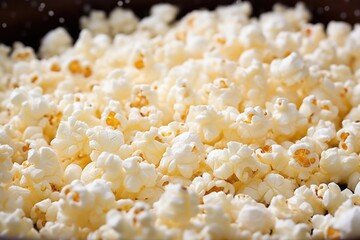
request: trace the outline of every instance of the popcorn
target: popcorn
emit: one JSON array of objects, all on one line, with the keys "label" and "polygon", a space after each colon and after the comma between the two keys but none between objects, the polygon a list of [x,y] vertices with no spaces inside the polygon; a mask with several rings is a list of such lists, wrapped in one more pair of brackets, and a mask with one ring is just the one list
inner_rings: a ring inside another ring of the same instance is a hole
[{"label": "popcorn", "polygon": [[89,146],[92,150],[93,149],[90,155],[92,161],[96,161],[97,160],[99,155],[103,152],[113,153],[116,154],[120,152],[121,145],[125,144],[124,143],[124,137],[121,131],[111,129],[108,127],[97,126],[93,128],[89,128],[86,132],[86,134],[89,140]]},{"label": "popcorn", "polygon": [[0,235],[3,236],[13,237],[30,238],[39,238],[39,235],[37,231],[33,228],[33,224],[30,218],[25,217],[24,212],[20,209],[16,209],[14,212],[10,213],[0,212],[1,219],[0,222]]},{"label": "popcorn", "polygon": [[146,160],[150,163],[157,165],[160,161],[162,157],[166,150],[167,144],[163,142],[161,133],[160,135],[159,133],[159,129],[154,128],[152,127],[149,131],[145,132],[140,132],[136,133],[134,140],[132,144],[134,145],[136,149],[140,150],[143,157]]},{"label": "popcorn", "polygon": [[199,196],[203,196],[208,194],[212,192],[223,192],[234,195],[235,191],[234,186],[227,182],[223,180],[213,179],[213,178],[209,173],[205,173],[201,176],[197,177],[196,176],[189,187],[189,189],[195,192]]},{"label": "popcorn", "polygon": [[293,220],[287,219],[289,220],[278,220],[275,225],[274,230],[273,236],[278,239],[286,239],[289,237],[293,239],[311,239],[310,234],[310,230],[309,226],[303,223],[297,224],[292,221]]},{"label": "popcorn", "polygon": [[246,145],[236,142],[228,142],[227,149],[219,150],[221,149],[214,150],[209,153],[207,157],[206,163],[213,171],[214,176],[222,179],[226,179],[230,178],[234,174],[242,182],[244,182],[255,175],[255,172],[258,175],[264,174],[268,172],[268,166],[258,161],[253,155],[253,151]]},{"label": "popcorn", "polygon": [[300,58],[298,54],[293,52],[287,57],[281,60],[277,59],[273,61],[272,61],[270,69],[271,75],[277,81],[278,81],[288,87],[291,87],[302,82],[306,79],[306,74],[307,76],[305,65],[301,58]]},{"label": "popcorn", "polygon": [[208,104],[212,106],[217,110],[224,110],[228,107],[230,106],[231,107],[238,108],[242,100],[242,98],[240,94],[238,94],[242,92],[241,90],[235,83],[231,82],[227,79],[226,79],[218,78],[220,79],[215,79],[213,83],[209,85],[209,90],[210,92],[208,98]]},{"label": "popcorn", "polygon": [[310,175],[310,173],[314,171],[319,165],[319,157],[315,152],[314,154],[313,149],[311,145],[305,142],[301,143],[301,142],[297,143],[296,143],[289,148],[288,153],[290,156],[289,167],[297,169],[299,172],[298,178],[303,179],[307,179]]},{"label": "popcorn", "polygon": [[69,159],[73,159],[82,158],[86,155],[90,153],[90,149],[88,141],[88,137],[86,136],[86,132],[88,128],[87,124],[81,121],[76,120],[74,117],[70,117],[67,121],[62,121],[59,126],[56,136],[51,142],[52,147],[53,146],[61,160],[65,161]]},{"label": "popcorn", "polygon": [[261,202],[266,202],[264,203],[269,204],[274,196],[281,195],[287,198],[291,197],[295,188],[295,184],[290,180],[286,179],[282,176],[278,174],[271,173],[265,176],[264,181],[252,181],[241,188],[241,192],[248,195],[254,199]]},{"label": "popcorn", "polygon": [[320,164],[320,170],[325,172],[331,181],[338,182],[347,182],[348,177],[355,171],[359,168],[359,156],[354,153],[348,154],[341,149],[337,148],[331,148],[326,150],[321,153]]},{"label": "popcorn", "polygon": [[59,160],[55,152],[51,148],[47,147],[42,147],[38,150],[30,149],[28,153],[28,160],[23,163],[24,168],[22,171],[22,173],[25,178],[26,179],[22,179],[22,182],[31,181],[35,183],[49,183],[59,187],[62,185],[62,177],[63,171]]},{"label": "popcorn", "polygon": [[12,161],[11,156],[12,156],[14,151],[13,150],[9,145],[0,145],[0,170],[1,168],[0,177],[0,183],[2,184],[6,184],[10,182],[12,177],[12,175],[10,172],[10,171],[12,167]]},{"label": "popcorn", "polygon": [[111,191],[109,184],[103,180],[96,180],[86,186],[80,180],[74,180],[71,184],[64,187],[61,192],[59,203],[59,212],[56,220],[69,226],[74,225],[81,227],[87,227],[95,229],[101,226],[105,220],[104,214],[115,206],[115,199],[114,195]]},{"label": "popcorn", "polygon": [[295,104],[289,102],[288,99],[284,98],[277,98],[272,106],[267,107],[273,110],[270,112],[272,113],[271,117],[272,117],[273,132],[277,135],[289,137],[293,136],[296,132],[298,125],[299,118],[299,114],[296,108]]},{"label": "popcorn", "polygon": [[72,43],[72,39],[71,37],[64,28],[60,27],[59,27],[55,29],[46,34],[42,40],[42,42],[40,48],[40,53],[42,57],[47,58],[51,57],[55,55],[58,55],[64,52],[68,49],[71,48]]},{"label": "popcorn", "polygon": [[110,27],[108,22],[107,21],[106,17],[105,12],[101,11],[92,11],[90,15],[90,17],[81,17],[80,22],[82,28],[84,28],[89,29],[92,33],[97,34],[109,34],[110,32]]},{"label": "popcorn", "polygon": [[159,201],[154,204],[155,211],[158,218],[159,224],[163,224],[168,226],[181,227],[186,227],[189,223],[190,218],[196,215],[198,211],[197,203],[198,199],[194,193],[190,192],[180,185],[176,184],[170,184],[165,187],[165,191],[159,200]]},{"label": "popcorn", "polygon": [[172,141],[172,146],[167,149],[162,158],[160,162],[160,169],[164,169],[166,171],[170,174],[175,175],[180,175],[185,177],[190,178],[199,167],[200,162],[204,160],[204,146],[201,141],[199,137],[195,134],[191,132],[185,132],[175,137]]},{"label": "popcorn", "polygon": [[328,213],[334,214],[338,207],[348,198],[346,195],[346,191],[341,191],[340,187],[335,183],[333,182],[328,184],[328,186],[325,185],[324,189],[322,191],[323,193],[322,200],[324,207],[330,212]]},{"label": "popcorn", "polygon": [[124,188],[130,192],[138,192],[143,186],[150,187],[155,185],[157,176],[155,170],[155,166],[152,164],[150,164],[143,162],[140,161],[143,160],[139,157],[130,157],[132,158],[125,159],[123,162],[123,168],[125,169]]},{"label": "popcorn", "polygon": [[253,107],[247,107],[245,111],[238,116],[236,120],[237,132],[242,139],[246,142],[250,143],[255,141],[255,139],[260,142],[266,138],[268,133],[272,127],[270,117],[271,117],[269,111],[264,111],[259,107],[251,108]]},{"label": "popcorn", "polygon": [[79,19],[82,30],[75,44],[65,29],[57,28],[43,38],[38,54],[31,48],[16,42],[12,48],[0,46],[0,235],[7,237],[81,239],[320,239],[357,238],[360,234],[357,229],[360,201],[359,132],[360,110],[359,106],[360,48],[360,27],[341,22],[330,22],[326,28],[321,24],[309,23],[310,14],[300,2],[292,9],[275,3],[273,11],[261,14],[259,18],[251,17],[251,4],[239,3],[210,10],[193,11],[177,21],[178,7],[164,3],[151,7],[149,16],[139,19],[130,9],[116,8],[107,15],[102,11],[91,11],[90,16]]},{"label": "popcorn", "polygon": [[189,127],[189,130],[198,134],[203,142],[209,144],[218,140],[219,140],[222,130],[223,121],[222,120],[221,115],[216,113],[215,109],[205,106],[202,105],[198,106],[191,106],[187,117],[186,122]]},{"label": "popcorn", "polygon": [[273,228],[274,224],[273,220],[273,216],[271,213],[265,206],[261,205],[256,205],[254,206],[250,205],[246,205],[240,210],[237,220],[236,218],[236,223],[241,227],[239,228],[247,229],[254,233],[255,232],[259,231],[263,233],[269,233],[272,228]]},{"label": "popcorn", "polygon": [[125,33],[127,34],[132,32],[135,30],[138,23],[138,19],[137,18],[132,11],[127,10],[120,8],[115,8],[110,14],[109,19],[109,23],[111,30],[112,35],[114,35],[120,33]]},{"label": "popcorn", "polygon": [[359,231],[357,227],[359,223],[359,215],[360,207],[358,206],[354,206],[354,207],[350,209],[343,214],[342,214],[340,218],[336,219],[333,225],[334,229],[341,233],[339,234],[342,238],[353,238],[359,236]]}]

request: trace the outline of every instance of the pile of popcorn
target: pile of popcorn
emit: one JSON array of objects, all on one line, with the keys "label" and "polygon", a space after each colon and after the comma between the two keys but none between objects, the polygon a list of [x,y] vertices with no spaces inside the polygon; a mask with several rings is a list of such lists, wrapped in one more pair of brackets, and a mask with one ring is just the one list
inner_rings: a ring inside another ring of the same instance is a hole
[{"label": "pile of popcorn", "polygon": [[177,8],[168,4],[153,5],[150,16],[140,20],[129,10],[117,8],[107,17],[104,12],[95,11],[80,20],[83,29],[75,44],[64,28],[54,29],[44,37],[38,55],[29,47],[17,42],[12,49],[0,44],[0,236],[60,239],[321,239],[356,238],[360,235],[360,25],[351,26],[343,22],[331,22],[327,25],[309,23],[310,15],[302,3],[290,9],[276,4],[272,12],[264,13],[258,18],[251,17],[251,4],[244,2],[215,9],[193,11],[176,22]]}]

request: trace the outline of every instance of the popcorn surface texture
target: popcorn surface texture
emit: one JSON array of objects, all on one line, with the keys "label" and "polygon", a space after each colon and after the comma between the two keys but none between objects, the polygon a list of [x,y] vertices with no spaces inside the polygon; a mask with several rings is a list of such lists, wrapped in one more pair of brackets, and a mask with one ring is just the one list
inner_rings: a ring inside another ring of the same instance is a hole
[{"label": "popcorn surface texture", "polygon": [[132,11],[118,8],[107,15],[99,10],[79,20],[83,29],[75,43],[65,29],[57,28],[44,37],[38,55],[30,48],[17,42],[12,49],[0,44],[0,236],[53,239],[318,239],[360,238],[360,25],[351,26],[343,22],[331,22],[326,26],[309,23],[310,14],[301,3],[290,9],[276,4],[273,11],[251,18],[251,4],[243,3],[219,7],[212,11],[202,10],[193,11],[180,20],[176,20],[178,9],[168,3],[151,7],[150,15],[140,20]]}]

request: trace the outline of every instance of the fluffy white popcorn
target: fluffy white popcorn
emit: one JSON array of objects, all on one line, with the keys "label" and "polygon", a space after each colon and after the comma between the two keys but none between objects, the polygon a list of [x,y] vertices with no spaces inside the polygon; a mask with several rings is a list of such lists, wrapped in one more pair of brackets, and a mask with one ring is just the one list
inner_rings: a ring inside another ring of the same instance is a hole
[{"label": "fluffy white popcorn", "polygon": [[205,173],[201,176],[195,177],[189,187],[189,189],[196,193],[198,194],[196,195],[202,196],[206,195],[212,192],[218,192],[222,193],[222,192],[230,194],[234,194],[235,193],[235,189],[233,185],[232,185],[226,181],[214,178],[208,173]]},{"label": "fluffy white popcorn", "polygon": [[359,169],[360,160],[358,155],[354,153],[348,154],[342,149],[336,148],[331,148],[326,150],[321,153],[320,164],[320,170],[324,172],[329,177],[330,181],[339,182],[347,182],[348,178],[351,174]]},{"label": "fluffy white popcorn", "polygon": [[132,158],[125,159],[123,162],[123,167],[125,171],[124,185],[125,189],[129,191],[130,192],[138,192],[142,187],[147,186],[145,187],[150,187],[155,185],[157,176],[155,170],[155,165],[144,162],[141,162],[143,158],[139,157],[130,157]]},{"label": "fluffy white popcorn", "polygon": [[89,128],[86,132],[86,134],[89,140],[89,146],[92,150],[92,151],[90,155],[92,161],[96,161],[99,155],[103,152],[113,153],[115,154],[119,152],[121,147],[124,143],[124,137],[121,131],[117,130],[114,130],[108,127],[97,126],[93,128]]},{"label": "fluffy white popcorn", "polygon": [[141,156],[147,161],[157,166],[166,150],[167,144],[162,140],[162,136],[158,129],[152,127],[149,131],[143,132],[137,132],[132,143],[135,147],[136,149],[141,151]]},{"label": "fluffy white popcorn", "polygon": [[246,145],[236,142],[229,142],[226,149],[216,149],[210,152],[207,156],[206,163],[213,171],[214,176],[221,179],[228,179],[234,174],[240,181],[244,182],[255,175],[255,174],[259,175],[264,174],[269,170],[267,165],[262,163],[254,156],[254,152]]},{"label": "fluffy white popcorn", "polygon": [[332,223],[334,219],[332,215],[330,214],[325,215],[321,215],[317,214],[312,217],[311,221],[313,225],[313,227],[312,238],[317,239],[323,239],[326,237],[335,237],[339,234],[337,230],[336,230],[329,226],[332,224]]},{"label": "fluffy white popcorn", "polygon": [[206,106],[202,105],[197,106],[190,106],[189,111],[186,121],[190,131],[194,132],[200,137],[201,141],[205,143],[210,144],[218,140],[219,140],[220,136],[222,132],[223,124],[222,116],[215,111],[216,110],[211,107]]},{"label": "fluffy white popcorn", "polygon": [[296,131],[299,126],[298,122],[299,120],[299,114],[294,103],[290,103],[288,99],[284,98],[277,98],[272,106],[271,106],[266,107],[271,111],[271,114],[273,129],[274,134],[282,136],[289,137],[293,136],[296,132]]},{"label": "fluffy white popcorn", "polygon": [[60,159],[64,161],[71,159],[83,158],[85,154],[86,155],[90,153],[89,141],[87,135],[86,137],[86,132],[88,128],[89,128],[87,124],[81,121],[76,120],[74,117],[70,117],[67,122],[66,120],[61,122],[57,131],[56,136],[51,142],[51,144],[57,153]]},{"label": "fluffy white popcorn", "polygon": [[273,61],[272,60],[270,72],[271,70],[271,76],[275,79],[273,80],[278,81],[288,87],[291,87],[297,84],[302,82],[306,79],[307,75],[306,68],[304,63],[298,54],[293,52],[287,57],[281,60],[277,59]]},{"label": "fluffy white popcorn", "polygon": [[45,117],[56,113],[57,108],[55,103],[49,95],[43,95],[43,90],[38,87],[32,89],[28,89],[25,87],[20,87],[12,92],[10,99],[11,103],[19,110],[18,117],[25,125],[42,125],[41,121]]},{"label": "fluffy white popcorn", "polygon": [[107,15],[101,11],[91,11],[90,16],[79,19],[82,30],[75,44],[63,28],[56,28],[44,37],[38,54],[31,48],[16,42],[11,49],[0,44],[0,168],[0,236],[11,237],[77,239],[256,239],[321,239],[358,238],[358,207],[360,203],[360,168],[359,164],[360,142],[359,78],[360,74],[360,26],[331,21],[326,28],[320,23],[309,23],[310,15],[302,3],[291,9],[276,3],[271,11],[252,18],[250,3],[236,3],[211,10],[196,10],[177,20],[178,7],[163,3],[151,7],[149,15],[140,20],[130,9],[116,8]]},{"label": "fluffy white popcorn", "polygon": [[0,236],[7,237],[33,238],[39,238],[39,234],[33,227],[33,223],[30,218],[25,217],[25,216],[24,212],[20,209],[16,209],[14,212],[10,213],[0,212]]},{"label": "fluffy white popcorn", "polygon": [[90,30],[92,33],[97,34],[109,34],[110,32],[110,27],[108,21],[107,21],[105,12],[97,10],[96,11],[92,11],[89,17],[81,17],[80,21],[81,27]]},{"label": "fluffy white popcorn", "polygon": [[65,224],[57,222],[50,222],[46,223],[45,227],[41,228],[39,232],[41,237],[46,239],[51,238],[55,236],[59,239],[68,239],[85,238],[88,234],[90,231],[89,229],[76,227],[75,225],[69,226]]},{"label": "fluffy white popcorn", "polygon": [[160,162],[160,168],[172,175],[180,175],[185,177],[190,178],[199,167],[200,162],[204,160],[204,146],[199,137],[195,133],[189,132],[185,132],[175,137],[172,141],[172,146],[168,147],[162,158]]},{"label": "fluffy white popcorn", "polygon": [[269,143],[255,150],[256,154],[256,155],[259,159],[260,162],[270,165],[272,169],[279,171],[283,171],[287,168],[290,157],[288,153],[287,149],[280,145],[279,144]]},{"label": "fluffy white popcorn", "polygon": [[351,26],[348,24],[344,22],[340,22],[332,21],[328,24],[326,31],[329,38],[330,39],[334,41],[340,46],[344,44],[347,36],[351,31]]},{"label": "fluffy white popcorn", "polygon": [[329,213],[334,214],[335,212],[338,208],[344,201],[348,199],[347,194],[346,196],[346,191],[341,191],[340,187],[339,187],[336,183],[332,182],[328,184],[328,186],[325,185],[323,189],[322,189],[320,193],[322,198],[323,205],[324,207]]},{"label": "fluffy white popcorn", "polygon": [[60,187],[62,184],[62,178],[63,170],[60,162],[55,152],[51,148],[47,147],[42,147],[38,150],[30,149],[28,153],[28,159],[23,163],[24,169],[22,169],[22,173],[25,178],[26,179],[22,179],[22,182],[25,183],[29,181],[36,183],[48,183],[52,184],[56,187]]},{"label": "fluffy white popcorn", "polygon": [[59,211],[56,220],[69,226],[73,224],[80,227],[87,227],[95,229],[101,226],[105,220],[105,213],[116,206],[115,197],[110,188],[109,184],[103,180],[96,180],[86,186],[80,180],[74,180],[71,184],[64,187],[61,192],[59,203]]},{"label": "fluffy white popcorn", "polygon": [[343,238],[355,238],[359,236],[360,234],[358,227],[360,221],[359,216],[360,207],[358,206],[354,206],[354,207],[350,209],[341,215],[339,219],[338,217],[333,224],[333,228],[340,232],[340,237]]},{"label": "fluffy white popcorn", "polygon": [[51,57],[55,55],[58,55],[62,53],[68,49],[71,48],[72,43],[72,39],[71,37],[64,28],[60,27],[59,27],[55,29],[46,34],[42,40],[40,48],[40,53],[42,57],[47,58]]},{"label": "fluffy white popcorn", "polygon": [[274,222],[272,213],[264,206],[262,205],[246,205],[240,210],[237,220],[236,218],[236,223],[239,224],[239,227],[245,229],[252,231],[250,232],[255,232],[259,231],[263,233],[269,233],[270,231],[274,226]]},{"label": "fluffy white popcorn", "polygon": [[310,230],[309,226],[303,223],[295,224],[292,220],[288,219],[286,220],[277,220],[273,231],[274,231],[272,236],[277,239],[289,239],[287,238],[296,239],[311,239],[310,234]]},{"label": "fluffy white popcorn", "polygon": [[241,188],[241,192],[248,195],[254,199],[261,202],[266,202],[264,203],[269,204],[274,196],[281,195],[287,198],[291,197],[295,188],[295,184],[290,180],[285,178],[281,175],[273,173],[269,173],[264,179],[259,181],[253,180],[246,184]]},{"label": "fluffy white popcorn", "polygon": [[2,184],[6,184],[10,182],[12,178],[12,173],[11,175],[10,171],[12,167],[12,161],[11,156],[12,156],[14,152],[12,148],[8,145],[0,145],[0,183]]},{"label": "fluffy white popcorn", "polygon": [[298,177],[301,179],[307,179],[310,175],[319,165],[319,157],[313,150],[313,149],[312,145],[306,142],[299,142],[294,144],[288,149],[288,153],[290,157],[289,164],[290,169],[292,168],[297,169],[298,173]]},{"label": "fluffy white popcorn", "polygon": [[233,82],[232,82],[227,79],[226,79],[218,78],[220,79],[215,79],[213,83],[209,85],[209,89],[208,104],[212,106],[217,110],[224,110],[228,107],[230,106],[236,108],[238,108],[242,100],[242,97],[240,93],[242,92],[240,88]]},{"label": "fluffy white popcorn", "polygon": [[110,13],[109,18],[109,24],[111,28],[111,32],[113,36],[114,35],[120,33],[125,33],[127,34],[132,32],[135,30],[138,23],[138,19],[137,18],[132,11],[120,8],[116,8]]},{"label": "fluffy white popcorn", "polygon": [[347,119],[342,122],[342,127],[337,133],[337,138],[339,141],[339,148],[340,148],[348,153],[350,153],[354,152],[358,153],[360,150],[358,143],[360,135],[359,132],[360,128],[360,124],[356,121],[352,121],[349,119]]},{"label": "fluffy white popcorn", "polygon": [[177,7],[170,4],[162,3],[164,4],[159,4],[152,6],[150,12],[151,16],[155,17],[162,21],[166,23],[169,23],[173,21],[176,17],[178,10],[178,8]]},{"label": "fluffy white popcorn", "polygon": [[198,205],[198,200],[196,195],[182,186],[178,184],[170,184],[165,187],[165,191],[159,200],[159,201],[154,204],[155,211],[158,218],[159,224],[163,224],[168,226],[179,227],[186,227],[189,223],[190,218],[195,216],[198,211],[197,203]]},{"label": "fluffy white popcorn", "polygon": [[239,115],[236,120],[237,133],[243,140],[243,141],[251,143],[255,141],[259,141],[264,140],[267,136],[272,126],[270,113],[261,109],[262,108],[258,106],[254,108],[250,107],[246,108],[244,112]]}]

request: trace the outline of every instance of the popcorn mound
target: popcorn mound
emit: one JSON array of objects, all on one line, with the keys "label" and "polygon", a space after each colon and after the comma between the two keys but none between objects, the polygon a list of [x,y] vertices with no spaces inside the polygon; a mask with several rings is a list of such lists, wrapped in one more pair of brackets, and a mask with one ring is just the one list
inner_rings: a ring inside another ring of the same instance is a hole
[{"label": "popcorn mound", "polygon": [[330,22],[326,29],[322,24],[309,24],[310,15],[301,3],[290,9],[275,4],[274,11],[250,19],[251,7],[247,2],[210,10],[193,11],[175,23],[177,9],[169,4],[154,5],[150,16],[140,20],[130,10],[114,9],[108,18],[99,10],[80,20],[84,29],[75,44],[64,29],[58,27],[44,37],[37,59],[33,49],[18,43],[11,49],[0,45],[0,120],[0,235],[33,238],[70,239],[318,239],[356,238],[360,236],[360,66],[360,26],[353,27],[344,22]]}]

